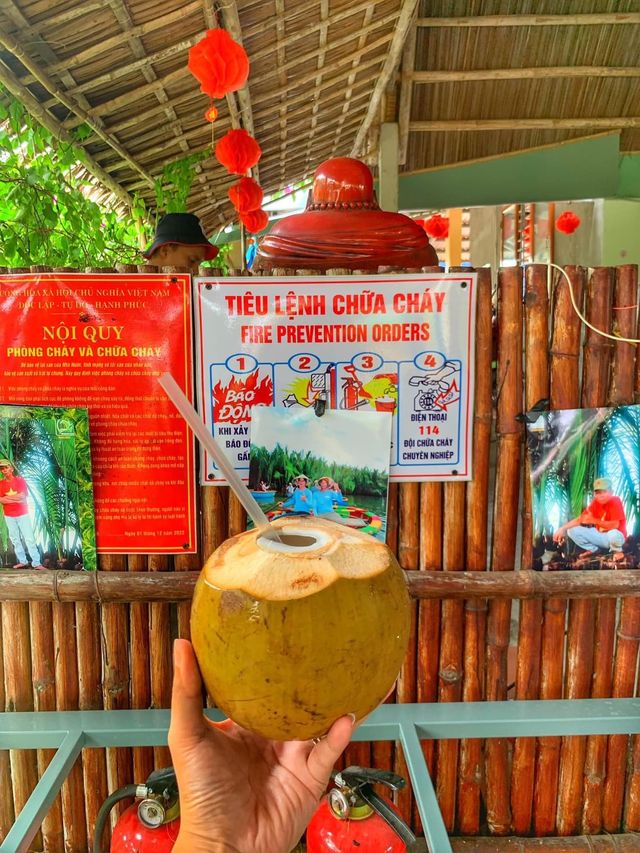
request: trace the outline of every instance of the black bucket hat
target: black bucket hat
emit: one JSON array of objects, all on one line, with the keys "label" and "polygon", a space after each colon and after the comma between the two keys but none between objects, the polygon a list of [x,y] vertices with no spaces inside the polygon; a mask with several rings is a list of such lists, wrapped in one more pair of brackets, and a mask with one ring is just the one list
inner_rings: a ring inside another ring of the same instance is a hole
[{"label": "black bucket hat", "polygon": [[148,260],[154,252],[163,245],[171,244],[201,246],[206,249],[205,260],[212,260],[218,255],[219,249],[207,240],[197,215],[188,213],[168,213],[159,220],[153,242],[143,254]]}]

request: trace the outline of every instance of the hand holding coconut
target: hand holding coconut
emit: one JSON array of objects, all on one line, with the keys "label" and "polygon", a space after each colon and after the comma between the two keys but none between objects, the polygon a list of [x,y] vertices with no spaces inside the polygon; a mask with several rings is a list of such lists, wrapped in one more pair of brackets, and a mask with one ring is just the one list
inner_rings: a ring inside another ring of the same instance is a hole
[{"label": "hand holding coconut", "polygon": [[203,716],[201,679],[191,644],[185,640],[177,640],[174,647],[174,679],[169,743],[179,786],[181,807],[181,829],[173,853],[287,853],[296,845],[327,786],[332,768],[349,741],[353,728],[353,720],[345,715],[335,722],[324,739],[319,741],[275,742],[248,732],[229,720],[218,724],[209,721]]}]

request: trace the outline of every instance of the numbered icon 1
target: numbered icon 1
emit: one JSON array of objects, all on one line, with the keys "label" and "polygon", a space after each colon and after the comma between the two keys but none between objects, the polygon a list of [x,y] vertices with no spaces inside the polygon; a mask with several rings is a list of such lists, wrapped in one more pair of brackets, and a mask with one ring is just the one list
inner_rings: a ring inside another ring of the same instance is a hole
[{"label": "numbered icon 1", "polygon": [[258,366],[258,361],[252,355],[244,353],[237,353],[228,357],[225,362],[226,368],[231,372],[237,374],[245,374],[254,372]]}]

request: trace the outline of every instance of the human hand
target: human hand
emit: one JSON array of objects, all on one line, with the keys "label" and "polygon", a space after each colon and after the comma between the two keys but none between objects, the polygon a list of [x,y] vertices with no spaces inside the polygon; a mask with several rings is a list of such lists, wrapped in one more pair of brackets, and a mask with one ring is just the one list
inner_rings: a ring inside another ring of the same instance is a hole
[{"label": "human hand", "polygon": [[325,738],[314,744],[310,741],[272,742],[246,731],[229,720],[217,724],[210,721],[203,716],[201,679],[192,645],[186,640],[176,640],[174,644],[174,674],[169,742],[180,793],[181,825],[175,853],[287,853],[296,845],[326,788],[334,765],[350,739],[354,724],[348,716],[338,718]]},{"label": "human hand", "polygon": [[565,532],[564,528],[560,527],[554,532],[552,537],[553,541],[557,543],[561,542],[564,537]]}]

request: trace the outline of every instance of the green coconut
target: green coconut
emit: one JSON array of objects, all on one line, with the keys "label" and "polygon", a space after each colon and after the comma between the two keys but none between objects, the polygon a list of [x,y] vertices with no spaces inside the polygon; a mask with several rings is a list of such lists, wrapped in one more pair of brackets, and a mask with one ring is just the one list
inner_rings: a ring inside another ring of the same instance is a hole
[{"label": "green coconut", "polygon": [[251,530],[229,539],[212,554],[201,573],[194,594],[191,619],[192,640],[206,687],[215,704],[239,725],[273,740],[306,739],[323,735],[337,718],[351,712],[360,720],[382,701],[395,681],[406,651],[410,625],[410,604],[404,576],[392,552],[383,543],[366,534],[328,521],[295,517],[273,522],[283,541],[279,543]]}]

